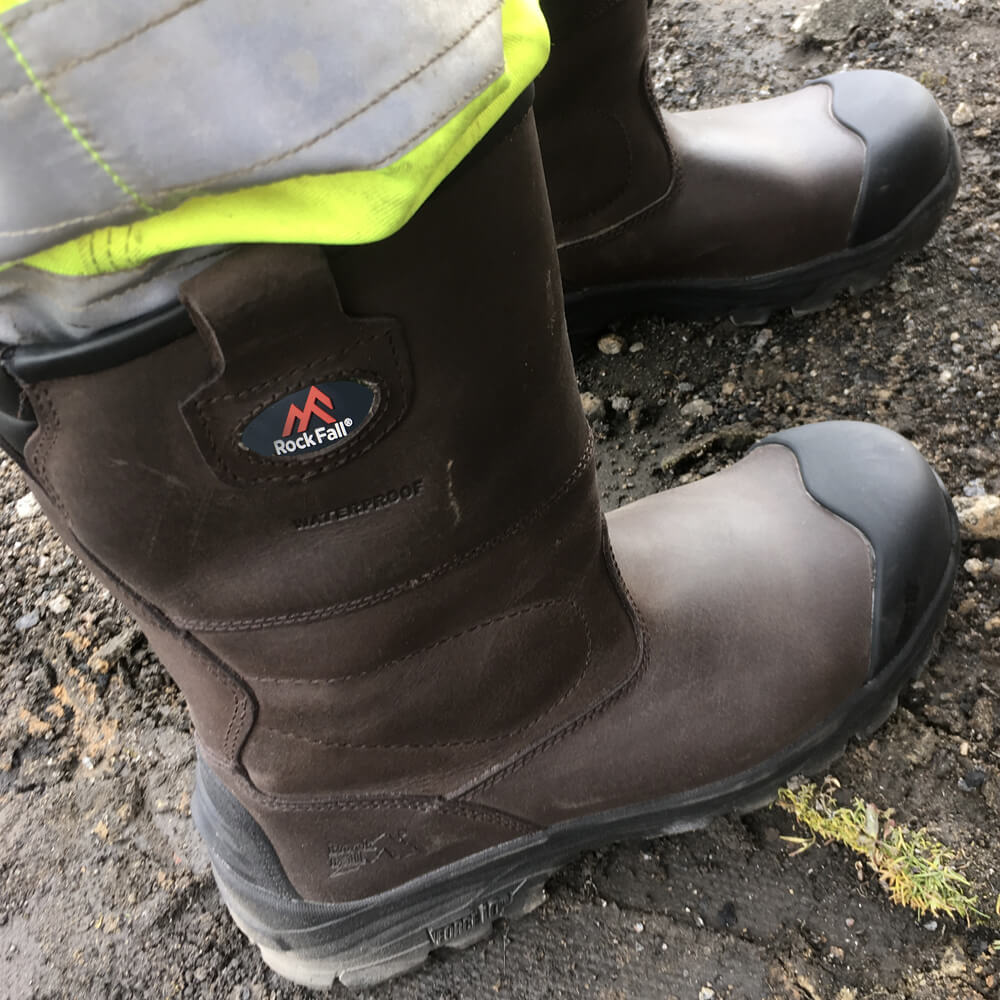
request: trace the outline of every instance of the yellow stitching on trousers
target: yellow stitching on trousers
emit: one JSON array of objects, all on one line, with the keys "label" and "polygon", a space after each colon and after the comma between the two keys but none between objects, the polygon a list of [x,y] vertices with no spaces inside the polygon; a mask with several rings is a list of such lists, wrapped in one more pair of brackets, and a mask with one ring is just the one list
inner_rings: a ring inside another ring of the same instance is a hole
[{"label": "yellow stitching on trousers", "polygon": [[113,169],[100,155],[80,132],[60,106],[56,103],[23,55],[6,28],[0,24],[0,32],[18,63],[48,107],[55,113],[69,133],[122,192],[149,214],[153,214],[155,210],[116,173]]},{"label": "yellow stitching on trousers", "polygon": [[56,274],[84,276],[131,269],[156,256],[184,248],[242,243],[304,243],[351,245],[374,242],[391,235],[407,223],[429,195],[496,122],[543,67],[549,52],[549,35],[537,0],[502,0],[502,19],[505,72],[465,107],[423,140],[415,148],[390,164],[373,169],[298,176],[217,194],[203,192],[151,217],[85,234],[23,258],[20,262]]}]

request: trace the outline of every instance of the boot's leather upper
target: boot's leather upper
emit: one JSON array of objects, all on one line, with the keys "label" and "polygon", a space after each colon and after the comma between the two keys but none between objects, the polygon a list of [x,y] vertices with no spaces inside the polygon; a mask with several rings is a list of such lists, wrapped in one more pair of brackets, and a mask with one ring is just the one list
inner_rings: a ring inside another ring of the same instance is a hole
[{"label": "boot's leather upper", "polygon": [[949,128],[931,95],[917,83],[897,74],[874,70],[834,74],[786,96],[729,107],[660,115],[648,86],[646,4],[643,0],[577,3],[550,0],[543,6],[553,26],[553,56],[538,82],[536,109],[565,286],[569,290],[634,281],[726,280],[781,271],[873,241],[895,229],[945,179],[955,154]]},{"label": "boot's leather upper", "polygon": [[[763,763],[805,738],[864,691],[872,659],[873,597],[884,575],[885,607],[895,608],[914,578],[944,580],[948,561],[935,541],[951,529],[937,485],[913,455],[895,465],[902,505],[895,525],[874,526],[862,483],[834,494],[812,472],[819,461],[834,484],[850,482],[854,450],[867,449],[864,466],[911,446],[867,432],[776,440],[721,475],[600,516],[591,448],[566,342],[558,272],[531,115],[441,188],[402,231],[382,243],[345,250],[259,246],[233,254],[185,284],[182,294],[196,331],[102,370],[18,377],[38,424],[25,449],[26,467],[54,524],[133,612],[189,700],[204,760],[246,812],[248,856],[279,865],[301,897],[322,903],[360,899],[551,824],[698,789]],[[372,408],[329,447],[270,458],[246,447],[247,427],[277,407],[280,439],[330,425],[304,402],[305,394],[347,381],[369,387]],[[913,529],[915,507],[932,545],[895,575],[885,562]],[[921,581],[910,607],[919,620],[933,601]]]}]

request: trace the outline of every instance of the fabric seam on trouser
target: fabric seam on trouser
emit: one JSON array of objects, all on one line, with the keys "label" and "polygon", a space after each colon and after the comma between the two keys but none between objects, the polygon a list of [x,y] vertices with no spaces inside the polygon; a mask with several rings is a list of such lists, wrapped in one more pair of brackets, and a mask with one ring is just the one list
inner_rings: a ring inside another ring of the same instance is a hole
[{"label": "fabric seam on trouser", "polygon": [[[160,188],[146,197],[158,201],[166,197],[199,193],[212,185],[248,175],[262,167],[273,165],[310,147],[338,131],[427,70],[464,41],[495,12],[496,4],[491,2],[487,9],[459,35],[389,87],[384,89],[350,114],[307,139],[281,151],[235,170],[202,178],[197,185],[187,184]],[[71,69],[98,59],[205,0],[187,0],[184,4],[86,57],[75,59],[45,75],[50,82]],[[453,116],[473,97],[485,88],[478,86],[458,96],[432,123],[401,141],[393,150],[371,165],[374,170],[392,162],[400,152],[422,136]],[[68,128],[67,117],[58,107],[28,65],[5,28],[0,24],[1,31],[33,86],[54,109]],[[157,211],[128,186],[118,180],[113,172],[83,138],[73,134],[97,162],[108,172],[125,193],[130,195],[147,211]],[[59,224],[64,227],[79,222],[93,220],[97,216],[84,216]],[[0,230],[0,236],[22,235],[32,230]],[[22,92],[17,91],[0,94],[0,103]]]},{"label": "fabric seam on trouser", "polygon": [[[464,41],[497,10],[502,0],[487,0],[486,9],[456,37],[416,68],[345,117],[307,139],[236,170],[226,171],[200,178],[197,184],[180,184],[146,192],[145,199],[131,186],[124,184],[96,151],[78,132],[74,133],[66,115],[50,95],[9,34],[9,30],[0,25],[0,32],[4,32],[13,53],[31,81],[33,89],[38,91],[88,153],[112,178],[120,189],[148,212],[156,211],[148,202],[208,191],[211,186],[241,177],[300,153],[338,131],[427,70]],[[189,1],[118,38],[86,56],[73,59],[42,74],[49,83],[72,68],[84,65],[112,52],[144,33],[164,23],[205,0]],[[120,214],[121,206],[113,206],[103,212],[64,220],[54,225],[0,230],[0,237],[14,237],[58,230]],[[444,112],[435,119],[432,128],[456,114],[472,98],[490,85],[489,72],[483,71],[475,87],[458,95]],[[398,144],[390,153],[369,165],[366,169],[376,169],[391,160],[426,134],[428,127],[422,126]],[[0,103],[22,92],[15,91],[0,95]]]},{"label": "fabric seam on trouser", "polygon": [[[540,71],[548,53],[548,36],[535,0],[504,0],[500,12],[506,70],[483,90],[468,90],[453,99],[461,109],[421,121],[416,145],[397,159],[410,140],[374,161],[374,168],[307,172],[219,193],[202,191],[181,204],[130,225],[115,225],[78,237],[22,259],[27,264],[58,274],[83,276],[130,269],[167,252],[202,245],[254,242],[310,242],[330,244],[358,244],[382,239],[399,229]],[[16,229],[9,226],[3,234],[16,243],[18,235],[58,238],[63,224]],[[75,219],[81,226],[120,219],[127,208],[122,206]],[[243,169],[250,170],[261,163],[271,163],[304,148],[302,143]],[[180,185],[157,193],[192,194],[191,186]],[[212,175],[212,181],[236,175],[231,173]],[[477,29],[466,24],[461,28],[466,34]],[[486,26],[488,13],[475,22]],[[427,63],[413,72],[426,74]]]},{"label": "fabric seam on trouser", "polygon": [[[39,95],[45,104],[57,117],[74,141],[86,151],[90,158],[112,181],[119,190],[133,201],[146,213],[155,211],[107,162],[84,136],[62,108],[54,99],[34,71],[5,26],[0,23],[0,32],[12,54],[30,82],[30,88]],[[0,233],[0,235],[19,235],[16,233]]]}]

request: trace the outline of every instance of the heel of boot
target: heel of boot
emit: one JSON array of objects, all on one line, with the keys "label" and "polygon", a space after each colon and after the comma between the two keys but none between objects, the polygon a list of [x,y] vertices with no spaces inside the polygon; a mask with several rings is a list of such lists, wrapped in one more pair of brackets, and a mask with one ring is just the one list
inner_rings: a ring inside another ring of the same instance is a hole
[{"label": "heel of boot", "polygon": [[377,896],[345,903],[317,903],[304,900],[293,888],[263,830],[203,761],[199,759],[192,808],[195,823],[207,846],[219,892],[239,929],[258,947],[266,964],[284,978],[314,989],[328,988],[336,981],[353,988],[372,985],[419,967],[436,948],[463,949],[490,936],[497,919],[513,920],[528,913],[545,901],[544,883],[561,859],[539,859],[540,836],[526,837],[430,873]]},{"label": "heel of boot", "polygon": [[[545,875],[505,885],[498,884],[463,890],[442,886],[409,893],[410,899],[402,900],[376,897],[354,904],[323,907],[311,903],[299,914],[304,924],[293,930],[262,926],[259,898],[249,901],[235,892],[226,872],[212,865],[221,896],[238,928],[259,948],[263,961],[277,974],[297,984],[315,989],[328,989],[336,982],[353,989],[371,986],[418,968],[437,949],[462,950],[490,937],[497,919],[513,920],[536,909],[545,899]],[[397,897],[396,891],[385,897]]]}]

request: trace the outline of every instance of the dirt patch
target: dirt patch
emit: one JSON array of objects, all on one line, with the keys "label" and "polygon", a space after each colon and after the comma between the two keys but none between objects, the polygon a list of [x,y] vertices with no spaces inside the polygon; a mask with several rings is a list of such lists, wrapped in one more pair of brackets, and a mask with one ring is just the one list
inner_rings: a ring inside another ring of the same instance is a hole
[{"label": "dirt patch", "polygon": [[[655,3],[652,66],[657,95],[668,110],[706,106],[785,92],[816,76],[848,66],[896,69],[922,79],[956,122],[966,170],[957,205],[929,249],[895,267],[886,286],[811,317],[775,316],[765,328],[674,324],[651,318],[620,325],[621,353],[607,356],[588,344],[577,359],[581,391],[589,392],[606,508],[725,467],[754,437],[819,418],[873,419],[914,440],[956,494],[1000,493],[1000,85],[1000,12],[991,1],[888,3],[889,15],[826,45],[804,45],[791,29],[800,7],[774,1]],[[215,893],[189,814],[193,754],[184,704],[131,622],[53,536],[9,464],[0,468],[0,539],[3,544],[0,652],[0,997],[303,997],[266,970],[230,922]],[[707,831],[589,854],[552,880],[548,906],[462,954],[432,959],[422,971],[371,994],[380,997],[566,996],[716,998],[972,998],[998,996],[1000,957],[989,950],[999,925],[970,927],[893,908],[873,877],[842,849],[818,847],[794,858],[781,836],[794,832],[788,815],[774,809],[716,823]],[[1000,550],[994,542],[969,542],[939,652],[889,723],[870,742],[852,747],[833,771],[847,791],[895,809],[901,822],[923,825],[962,854],[988,912],[1000,891],[1000,654],[988,625],[1000,612]]]}]

